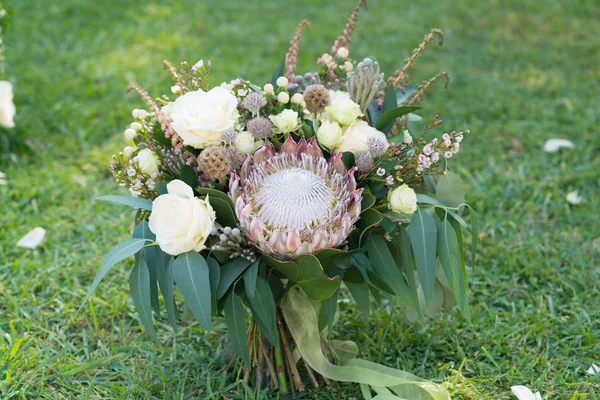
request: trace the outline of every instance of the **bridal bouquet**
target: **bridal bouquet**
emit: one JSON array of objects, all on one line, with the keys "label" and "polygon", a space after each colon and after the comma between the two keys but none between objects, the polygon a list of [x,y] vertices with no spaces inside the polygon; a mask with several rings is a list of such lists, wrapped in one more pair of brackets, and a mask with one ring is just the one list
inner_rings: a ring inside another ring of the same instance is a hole
[{"label": "bridal bouquet", "polygon": [[4,52],[5,50],[3,37],[8,21],[8,17],[6,9],[5,9],[0,2],[0,126],[7,128],[11,128],[15,127],[14,118],[16,110],[13,100],[13,87],[11,82],[7,80],[4,80],[5,70],[4,62],[5,60]]},{"label": "bridal bouquet", "polygon": [[[268,385],[282,392],[304,390],[306,383],[358,382],[365,398],[396,399],[449,399],[444,387],[407,373],[357,358],[358,350],[354,343],[330,338],[336,320],[338,296],[347,289],[367,315],[372,301],[397,296],[411,318],[456,306],[469,319],[463,229],[471,230],[474,252],[478,220],[464,201],[460,178],[449,170],[449,160],[457,154],[468,131],[443,133],[440,138],[425,138],[443,121],[437,116],[421,130],[416,127],[420,117],[414,113],[430,87],[444,72],[416,86],[407,86],[407,71],[432,39],[443,36],[437,29],[430,32],[401,68],[386,78],[375,59],[352,60],[348,47],[362,1],[358,2],[342,34],[336,39],[330,51],[318,57],[315,71],[296,74],[296,57],[302,32],[309,23],[302,21],[270,83],[258,85],[243,79],[212,85],[210,61],[176,67],[164,62],[174,81],[170,95],[154,100],[138,86],[131,86],[146,100],[149,110],[133,110],[133,121],[124,134],[130,145],[115,157],[110,170],[120,185],[129,189],[133,197],[105,196],[99,199],[125,204],[138,209],[133,237],[114,247],[105,258],[85,300],[115,263],[135,255],[129,285],[141,322],[156,341],[152,318],[161,318],[161,307],[175,330],[181,312],[193,315],[204,329],[211,329],[213,319],[223,315],[245,380],[253,378],[258,388]],[[469,209],[470,225],[461,217]]]}]

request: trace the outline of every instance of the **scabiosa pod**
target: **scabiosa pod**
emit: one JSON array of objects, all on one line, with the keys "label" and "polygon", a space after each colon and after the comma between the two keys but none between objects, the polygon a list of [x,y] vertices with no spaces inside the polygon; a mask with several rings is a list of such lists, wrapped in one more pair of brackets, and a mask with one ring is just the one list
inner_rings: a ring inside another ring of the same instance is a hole
[{"label": "scabiosa pod", "polygon": [[289,259],[302,254],[311,254],[325,248],[339,247],[345,242],[359,216],[361,209],[362,189],[358,189],[354,176],[354,170],[347,171],[341,159],[341,154],[325,159],[314,138],[308,143],[302,137],[297,143],[290,135],[279,151],[268,141],[253,156],[249,156],[241,170],[240,176],[233,173],[230,182],[230,195],[235,204],[235,211],[240,222],[240,228],[249,239],[261,252],[282,259]]}]

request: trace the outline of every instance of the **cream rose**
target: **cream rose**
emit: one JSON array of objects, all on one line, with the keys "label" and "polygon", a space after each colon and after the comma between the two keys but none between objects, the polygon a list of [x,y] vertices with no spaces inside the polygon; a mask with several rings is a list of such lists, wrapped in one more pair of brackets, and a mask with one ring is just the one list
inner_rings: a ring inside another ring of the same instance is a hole
[{"label": "cream rose", "polygon": [[300,126],[300,122],[297,112],[289,109],[285,109],[280,113],[276,115],[272,115],[268,117],[274,125],[276,133],[288,133],[296,131]]},{"label": "cream rose", "polygon": [[325,109],[326,112],[333,121],[337,122],[342,126],[347,126],[353,124],[359,117],[363,116],[359,105],[352,101],[348,93],[346,92],[330,90],[329,92],[330,96],[330,104]]},{"label": "cream rose", "polygon": [[156,236],[156,241],[161,249],[166,253],[174,256],[191,251],[200,251],[206,248],[204,244],[214,225],[216,216],[208,200],[208,195],[205,200],[195,198],[192,188],[180,180],[174,180],[167,184],[168,194],[161,195],[154,200],[151,214],[149,218],[149,228]]},{"label": "cream rose", "polygon": [[15,106],[13,102],[13,88],[11,83],[7,81],[0,81],[0,125],[7,128],[11,128],[15,126],[14,119],[15,114],[16,110]]},{"label": "cream rose", "polygon": [[140,168],[142,172],[146,174],[151,176],[159,172],[159,160],[154,154],[151,149],[147,148],[140,151],[137,156],[137,161]]},{"label": "cream rose", "polygon": [[338,123],[329,121],[323,121],[317,130],[316,134],[319,144],[320,144],[330,150],[336,149],[340,142],[342,135],[342,129]]},{"label": "cream rose", "polygon": [[389,209],[396,212],[406,214],[412,214],[417,211],[417,197],[415,191],[407,185],[403,184],[388,193]]},{"label": "cream rose", "polygon": [[207,92],[200,90],[184,94],[172,103],[171,110],[172,127],[181,138],[184,144],[200,149],[221,144],[221,133],[233,128],[239,116],[237,108],[237,99],[226,88],[216,87]]},{"label": "cream rose", "polygon": [[252,154],[263,144],[263,140],[255,140],[254,136],[248,131],[243,131],[238,134],[235,140],[234,145],[241,151],[245,153]]},{"label": "cream rose", "polygon": [[368,152],[369,148],[367,144],[367,141],[372,138],[385,143],[385,150],[389,146],[386,135],[383,133],[372,127],[365,121],[359,121],[359,122],[348,127],[344,131],[339,144],[336,150],[343,152],[351,152],[355,154],[360,153]]}]

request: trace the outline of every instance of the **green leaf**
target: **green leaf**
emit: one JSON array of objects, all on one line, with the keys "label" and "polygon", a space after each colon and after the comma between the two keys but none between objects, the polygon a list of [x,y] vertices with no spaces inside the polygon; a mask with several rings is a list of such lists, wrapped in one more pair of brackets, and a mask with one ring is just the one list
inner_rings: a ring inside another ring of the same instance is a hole
[{"label": "green leaf", "polygon": [[155,188],[159,195],[168,194],[167,187],[168,182],[158,182],[156,183],[155,184]]},{"label": "green leaf", "polygon": [[140,318],[141,323],[143,324],[150,337],[157,343],[157,340],[153,325],[153,319],[151,309],[150,284],[150,276],[145,262],[143,257],[139,257],[132,270],[131,269],[129,284],[133,302]]},{"label": "green leaf", "polygon": [[376,199],[372,194],[367,192],[363,192],[362,195],[361,208],[362,212],[366,211],[366,210],[371,208],[375,203]]},{"label": "green leaf", "polygon": [[[157,250],[159,250],[158,246],[152,246],[148,247],[144,247],[136,256],[136,258],[142,256],[144,259],[150,275],[150,291],[152,308],[160,317],[160,309],[158,295],[157,275],[156,268],[156,258]],[[134,229],[133,238],[141,238],[148,239],[152,241],[156,241],[156,236],[150,229],[147,221],[145,220],[139,222]]]},{"label": "green leaf", "polygon": [[338,288],[332,296],[322,302],[320,310],[319,321],[319,326],[324,328],[326,325],[327,329],[328,335],[331,335],[333,324],[334,324],[335,314],[337,310],[337,303],[339,292]]},{"label": "green leaf", "polygon": [[394,122],[397,118],[416,110],[420,109],[422,107],[397,107],[393,109],[382,113],[380,117],[379,117],[375,126],[377,130],[385,133],[389,132],[392,127]]},{"label": "green leaf", "polygon": [[349,170],[354,166],[355,161],[354,154],[351,152],[342,152],[342,160],[346,169]]},{"label": "green leaf", "polygon": [[215,212],[217,221],[222,225],[225,226],[233,227],[237,226],[237,218],[231,205],[231,200],[226,201],[218,197],[209,197],[209,201],[211,205]]},{"label": "green leaf", "polygon": [[381,220],[381,225],[385,232],[387,233],[391,233],[395,231],[398,227],[397,223],[388,218],[383,218],[382,222]]},{"label": "green leaf", "polygon": [[479,230],[479,226],[477,213],[475,211],[471,206],[467,205],[468,210],[469,208],[469,213],[471,220],[472,247],[471,251],[472,257],[471,262],[474,267],[474,262],[476,254],[478,242]]},{"label": "green leaf", "polygon": [[456,174],[450,171],[446,171],[445,175],[439,175],[436,187],[436,196],[439,201],[448,206],[456,208],[457,207],[464,203],[464,195],[462,179]]},{"label": "green leaf", "polygon": [[186,301],[186,304],[195,316],[201,326],[208,330],[212,329],[211,310],[211,293],[209,272],[209,268],[204,257],[197,253],[192,251],[179,255],[175,260],[172,267],[174,279],[179,289]]},{"label": "green leaf", "polygon": [[340,277],[338,276],[332,278],[326,275],[320,262],[314,255],[307,254],[295,257],[293,261],[295,262],[298,268],[298,277],[297,284],[301,286],[308,296],[316,300],[324,300],[332,296],[339,287]]},{"label": "green leaf", "polygon": [[211,293],[211,300],[213,315],[216,315],[218,310],[217,305],[217,296],[216,296],[220,279],[221,272],[221,268],[217,260],[211,257],[207,258],[207,262],[209,269],[209,274]]},{"label": "green leaf", "polygon": [[458,215],[455,211],[448,208],[449,206],[442,203],[436,199],[426,195],[421,194],[417,194],[417,200],[418,204],[426,204],[433,205],[442,209],[449,214],[465,228],[468,228],[468,224],[464,220],[463,218]]},{"label": "green leaf", "polygon": [[396,98],[397,106],[399,106],[403,104],[409,98],[416,87],[417,86],[411,85],[406,85],[408,86],[404,86],[405,92],[403,93],[400,89],[396,89]]},{"label": "green leaf", "polygon": [[314,254],[317,258],[321,264],[324,270],[329,270],[337,268],[336,258],[341,255],[346,254],[342,250],[334,248],[326,248],[321,250]]},{"label": "green leaf", "polygon": [[432,216],[423,210],[419,208],[415,214],[414,214],[409,226],[409,234],[414,256],[416,262],[419,279],[422,286],[426,304],[429,305],[433,296],[435,281],[436,240],[436,227]]},{"label": "green leaf", "polygon": [[108,195],[106,196],[102,196],[95,199],[95,200],[112,202],[125,205],[144,210],[151,211],[152,209],[152,200],[125,196]]},{"label": "green leaf", "polygon": [[271,84],[276,88],[278,87],[277,86],[276,82],[278,78],[284,75],[285,59],[286,57],[284,56],[280,63],[278,65],[273,73],[271,81]]},{"label": "green leaf", "polygon": [[135,254],[141,250],[144,245],[148,243],[147,239],[135,238],[137,239],[129,239],[117,245],[105,256],[97,273],[80,307],[81,308],[90,297],[93,292],[100,282],[110,269],[117,263]]},{"label": "green leaf", "polygon": [[156,259],[156,271],[158,284],[164,300],[169,322],[175,331],[177,332],[177,327],[175,306],[174,297],[174,281],[172,269],[173,257],[165,253],[161,250],[157,248]]},{"label": "green leaf", "polygon": [[198,187],[196,175],[193,168],[190,165],[184,164],[181,167],[180,174],[180,178],[181,180],[192,188]]},{"label": "green leaf", "polygon": [[236,279],[238,279],[250,264],[249,260],[242,258],[236,258],[225,265],[221,267],[220,278],[216,294],[216,298],[221,299],[229,289]]},{"label": "green leaf", "polygon": [[219,190],[210,188],[200,187],[196,189],[197,193],[198,191],[199,197],[203,198],[207,195],[211,198],[218,198],[228,202],[232,209],[234,208],[234,205],[230,197],[225,193]]},{"label": "green leaf", "polygon": [[260,259],[257,259],[244,273],[243,277],[244,281],[245,291],[249,296],[253,296],[256,288],[256,281],[258,274],[258,270],[260,262]]},{"label": "green leaf", "polygon": [[400,264],[401,264],[406,275],[410,293],[411,303],[414,310],[420,314],[420,307],[418,297],[418,290],[414,268],[414,258],[411,245],[409,233],[404,228],[400,230],[398,243],[401,260]]},{"label": "green leaf", "polygon": [[370,313],[370,304],[369,287],[366,283],[361,284],[346,282],[346,285],[355,300],[360,311],[368,317]]},{"label": "green leaf", "polygon": [[376,272],[381,278],[393,291],[397,295],[406,302],[408,301],[407,297],[409,290],[408,286],[385,241],[382,237],[376,234],[369,234],[365,246],[369,258]]},{"label": "green leaf", "polygon": [[250,305],[257,322],[265,336],[273,346],[278,346],[278,338],[276,320],[276,308],[271,289],[265,278],[258,276],[254,296],[248,296]]},{"label": "green leaf", "polygon": [[369,209],[360,214],[360,218],[356,225],[361,231],[359,238],[359,245],[363,244],[362,243],[362,239],[365,233],[371,228],[376,226],[380,224],[383,219],[383,217],[380,212],[373,209]]},{"label": "green leaf", "polygon": [[243,360],[247,367],[251,367],[248,351],[248,346],[245,321],[245,316],[243,304],[242,302],[236,294],[232,292],[225,300],[224,309],[225,321],[234,347],[238,354]]},{"label": "green leaf", "polygon": [[453,293],[458,302],[459,309],[465,318],[470,322],[471,318],[467,295],[467,286],[464,277],[461,264],[458,241],[454,230],[449,221],[446,219],[440,222],[437,237],[439,258],[444,268],[445,273]]},{"label": "green leaf", "polygon": [[392,86],[387,86],[384,91],[384,98],[382,106],[382,113],[388,112],[389,111],[395,109],[398,105],[397,101],[396,88]]}]

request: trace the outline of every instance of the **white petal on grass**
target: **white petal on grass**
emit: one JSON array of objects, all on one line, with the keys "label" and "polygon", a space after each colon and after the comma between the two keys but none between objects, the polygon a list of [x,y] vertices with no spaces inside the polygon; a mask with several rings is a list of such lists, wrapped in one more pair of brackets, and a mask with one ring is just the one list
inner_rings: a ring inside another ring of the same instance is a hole
[{"label": "white petal on grass", "polygon": [[597,374],[600,373],[600,366],[599,366],[594,363],[593,363],[590,368],[586,371],[587,374],[592,375],[592,376]]},{"label": "white petal on grass", "polygon": [[546,141],[544,145],[544,151],[548,152],[549,153],[554,153],[558,151],[562,148],[569,148],[569,149],[574,147],[574,144],[570,140],[553,138]]},{"label": "white petal on grass", "polygon": [[567,202],[570,204],[574,205],[578,205],[582,203],[583,199],[578,193],[577,191],[573,191],[569,193],[568,193],[566,197]]},{"label": "white petal on grass", "polygon": [[518,386],[513,386],[512,385],[511,390],[518,400],[542,400],[541,396],[539,392],[534,393],[528,388],[524,386],[516,385]]},{"label": "white petal on grass", "polygon": [[17,246],[20,247],[30,249],[34,249],[41,244],[44,239],[46,232],[44,228],[40,227],[36,227],[24,236],[17,242]]}]

